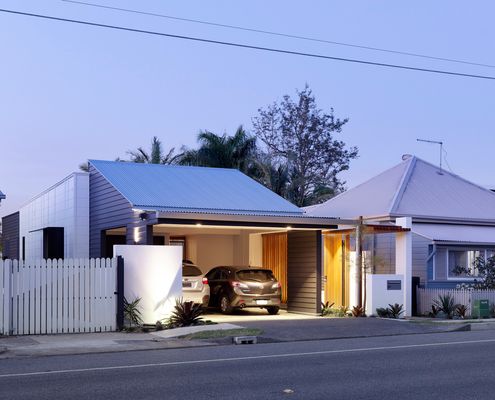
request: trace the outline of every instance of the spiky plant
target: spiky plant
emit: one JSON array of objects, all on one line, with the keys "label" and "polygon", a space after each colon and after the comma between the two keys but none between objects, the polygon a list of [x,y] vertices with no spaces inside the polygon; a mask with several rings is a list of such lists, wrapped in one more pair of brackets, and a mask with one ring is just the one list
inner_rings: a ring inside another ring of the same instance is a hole
[{"label": "spiky plant", "polygon": [[401,304],[400,306],[397,302],[393,305],[389,304],[389,307],[387,308],[390,318],[398,319],[404,311],[403,309],[403,305]]},{"label": "spiky plant", "polygon": [[365,310],[362,306],[354,306],[351,312],[353,317],[366,317]]},{"label": "spiky plant", "polygon": [[468,307],[462,304],[457,304],[455,307],[455,315],[462,319],[465,319],[467,313]]},{"label": "spiky plant", "polygon": [[169,325],[173,327],[184,327],[194,325],[196,325],[202,321],[202,316],[203,309],[201,304],[190,301],[183,302],[181,298],[176,299],[176,303],[174,309],[174,311],[168,321]]},{"label": "spiky plant", "polygon": [[140,326],[143,322],[139,304],[141,300],[140,296],[136,298],[130,303],[124,296],[124,317],[129,323],[129,327],[132,327],[134,325]]},{"label": "spiky plant", "polygon": [[444,295],[439,295],[438,299],[434,300],[434,304],[439,310],[443,312],[448,319],[452,319],[455,311],[456,305],[454,299],[454,297],[448,293]]},{"label": "spiky plant", "polygon": [[335,303],[329,303],[328,301],[324,303],[322,301],[321,306],[321,315],[324,316],[328,315],[332,313],[332,308],[334,304]]}]

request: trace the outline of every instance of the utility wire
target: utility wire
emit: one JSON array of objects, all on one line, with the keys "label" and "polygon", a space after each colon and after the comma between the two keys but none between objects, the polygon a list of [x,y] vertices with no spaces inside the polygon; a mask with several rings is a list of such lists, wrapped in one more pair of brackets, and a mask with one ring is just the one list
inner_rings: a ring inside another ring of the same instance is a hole
[{"label": "utility wire", "polygon": [[31,17],[50,20],[73,23],[77,24],[138,33],[172,38],[234,47],[284,54],[337,61],[376,66],[381,67],[439,74],[472,78],[490,80],[495,80],[495,76],[480,75],[464,73],[452,71],[440,70],[415,67],[404,65],[392,64],[356,59],[337,57],[320,54],[309,53],[257,46],[238,43],[221,41],[181,35],[172,34],[154,31],[144,30],[120,26],[64,18],[5,9],[0,9],[0,12]]},{"label": "utility wire", "polygon": [[60,0],[64,2],[118,11],[158,17],[174,20],[206,25],[232,29],[269,35],[296,39],[342,46],[369,50],[388,53],[408,56],[434,60],[478,66],[484,67],[495,68],[495,65],[474,62],[463,60],[448,58],[433,56],[422,54],[375,47],[342,42],[333,41],[311,37],[258,29],[239,26],[212,22],[208,21],[186,18],[131,9],[121,8],[74,0]]}]

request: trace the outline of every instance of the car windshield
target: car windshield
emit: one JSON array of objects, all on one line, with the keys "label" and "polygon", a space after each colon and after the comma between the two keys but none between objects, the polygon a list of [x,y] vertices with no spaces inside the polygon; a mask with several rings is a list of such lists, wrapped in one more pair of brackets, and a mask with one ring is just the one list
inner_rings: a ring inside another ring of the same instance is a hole
[{"label": "car windshield", "polygon": [[183,265],[183,276],[195,276],[202,275],[202,274],[201,270],[197,267],[192,265]]},{"label": "car windshield", "polygon": [[243,280],[244,281],[248,280],[261,282],[266,281],[275,280],[272,271],[268,270],[241,270],[237,272],[237,276],[239,280]]}]

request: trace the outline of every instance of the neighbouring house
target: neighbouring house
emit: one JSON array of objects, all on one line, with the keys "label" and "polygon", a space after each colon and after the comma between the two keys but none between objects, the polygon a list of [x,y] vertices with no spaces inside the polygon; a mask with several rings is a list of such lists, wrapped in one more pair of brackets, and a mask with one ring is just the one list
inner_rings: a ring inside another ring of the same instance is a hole
[{"label": "neighbouring house", "polygon": [[[396,272],[396,242],[394,234],[382,233],[400,217],[409,217],[412,221],[412,274],[420,285],[432,288],[453,288],[462,282],[470,283],[473,278],[456,274],[454,270],[457,266],[472,268],[474,259],[479,256],[489,257],[495,254],[495,193],[418,158],[410,155],[404,161],[382,173],[320,205],[307,209],[307,215],[322,217],[329,215],[352,219],[362,217],[367,224],[375,226],[382,230],[381,234],[371,229],[366,230],[363,245],[364,264],[368,263],[370,272],[377,274],[388,274]],[[344,239],[344,245],[352,249],[352,235]]]}]

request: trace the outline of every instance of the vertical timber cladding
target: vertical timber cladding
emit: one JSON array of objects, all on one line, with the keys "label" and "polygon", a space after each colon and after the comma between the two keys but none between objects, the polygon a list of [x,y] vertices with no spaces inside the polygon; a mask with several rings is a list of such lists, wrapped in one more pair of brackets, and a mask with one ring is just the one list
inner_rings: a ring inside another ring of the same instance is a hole
[{"label": "vertical timber cladding", "polygon": [[2,218],[2,226],[3,232],[2,232],[3,256],[4,259],[15,259],[19,260],[20,255],[20,251],[19,247],[20,243],[20,238],[19,211]]},{"label": "vertical timber cladding", "polygon": [[316,231],[292,231],[288,232],[288,268],[287,272],[288,284],[288,311],[316,314],[321,312],[322,241],[322,235],[320,230]]}]

